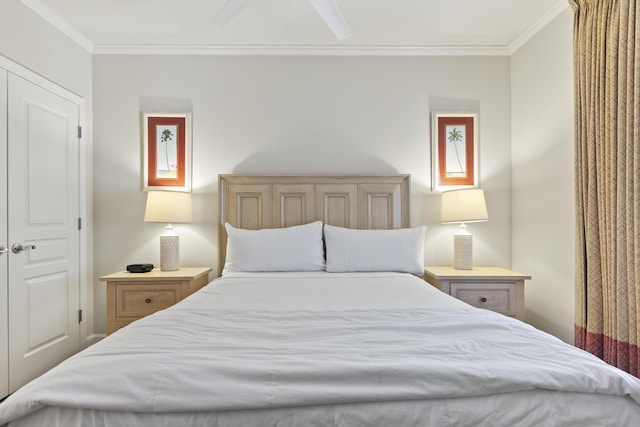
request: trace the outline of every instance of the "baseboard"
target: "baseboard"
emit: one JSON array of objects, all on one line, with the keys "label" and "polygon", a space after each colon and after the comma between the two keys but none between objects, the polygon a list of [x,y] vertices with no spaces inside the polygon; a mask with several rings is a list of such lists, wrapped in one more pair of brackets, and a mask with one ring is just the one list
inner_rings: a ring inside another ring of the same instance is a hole
[{"label": "baseboard", "polygon": [[88,336],[87,337],[84,344],[85,348],[90,346],[96,343],[106,337],[106,334],[92,334]]}]

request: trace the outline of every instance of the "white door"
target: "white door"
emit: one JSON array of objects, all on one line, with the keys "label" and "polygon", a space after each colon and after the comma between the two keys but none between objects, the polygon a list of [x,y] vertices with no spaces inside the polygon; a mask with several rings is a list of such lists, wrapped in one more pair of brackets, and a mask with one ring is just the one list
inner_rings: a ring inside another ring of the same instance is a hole
[{"label": "white door", "polygon": [[[8,82],[8,214],[9,278],[9,392],[13,391],[79,350],[80,346],[79,321],[79,232],[78,228],[79,208],[79,140],[78,135],[79,105],[9,72]],[[13,251],[19,244],[25,249]]]},{"label": "white door", "polygon": [[[8,274],[8,253],[5,248],[8,246],[7,227],[7,209],[0,209],[0,399],[8,394],[8,374],[9,370],[8,363],[8,322],[7,304],[8,292],[7,284]],[[7,139],[6,102],[0,102],[0,169],[6,171],[7,159]],[[7,73],[5,69],[0,68],[0,101],[6,100],[7,88]],[[7,199],[7,173],[0,173],[0,205],[3,205]]]}]

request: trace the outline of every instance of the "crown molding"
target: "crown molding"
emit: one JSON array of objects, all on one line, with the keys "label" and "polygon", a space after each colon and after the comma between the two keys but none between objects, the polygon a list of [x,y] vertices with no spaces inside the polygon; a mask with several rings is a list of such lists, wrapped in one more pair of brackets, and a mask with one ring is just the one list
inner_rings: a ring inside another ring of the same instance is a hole
[{"label": "crown molding", "polygon": [[531,39],[546,26],[563,12],[570,7],[569,2],[565,0],[558,0],[555,5],[551,8],[537,20],[509,46],[509,55],[514,53],[527,42]]},{"label": "crown molding", "polygon": [[327,45],[174,45],[94,45],[93,54],[110,55],[208,55],[231,56],[247,55],[298,56],[507,56],[511,54],[508,46],[353,46],[343,45],[337,46]]},{"label": "crown molding", "polygon": [[86,37],[59,15],[48,7],[40,0],[20,0],[23,4],[37,14],[54,27],[90,53],[93,51],[94,43]]},{"label": "crown molding", "polygon": [[463,46],[446,45],[434,46],[401,46],[395,45],[385,46],[327,45],[246,45],[132,44],[96,44],[85,36],[58,14],[45,5],[41,0],[20,0],[23,4],[90,53],[104,55],[207,55],[230,56],[252,55],[293,56],[510,56],[565,10],[570,7],[566,0],[560,0],[512,43],[508,45],[474,46],[469,45]]}]

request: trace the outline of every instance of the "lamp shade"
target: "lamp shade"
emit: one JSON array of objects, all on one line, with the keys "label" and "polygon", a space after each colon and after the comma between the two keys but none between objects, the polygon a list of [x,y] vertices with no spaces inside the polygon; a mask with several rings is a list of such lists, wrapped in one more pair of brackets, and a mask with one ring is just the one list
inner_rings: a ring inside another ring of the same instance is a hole
[{"label": "lamp shade", "polygon": [[479,222],[488,220],[488,215],[483,190],[476,188],[470,188],[446,191],[442,193],[441,208],[441,223]]},{"label": "lamp shade", "polygon": [[183,223],[190,223],[192,218],[191,193],[167,191],[148,191],[144,220],[146,222]]}]

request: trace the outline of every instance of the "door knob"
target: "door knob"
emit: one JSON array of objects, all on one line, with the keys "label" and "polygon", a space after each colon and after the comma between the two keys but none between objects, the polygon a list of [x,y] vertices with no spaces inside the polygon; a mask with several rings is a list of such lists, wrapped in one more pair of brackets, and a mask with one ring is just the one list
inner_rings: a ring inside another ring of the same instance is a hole
[{"label": "door knob", "polygon": [[19,243],[17,243],[12,246],[12,252],[16,254],[26,250],[36,249],[36,246],[34,245],[26,245],[26,246]]},{"label": "door knob", "polygon": [[0,255],[4,254],[4,253],[8,252],[8,248],[4,247],[6,246],[0,245]]}]

